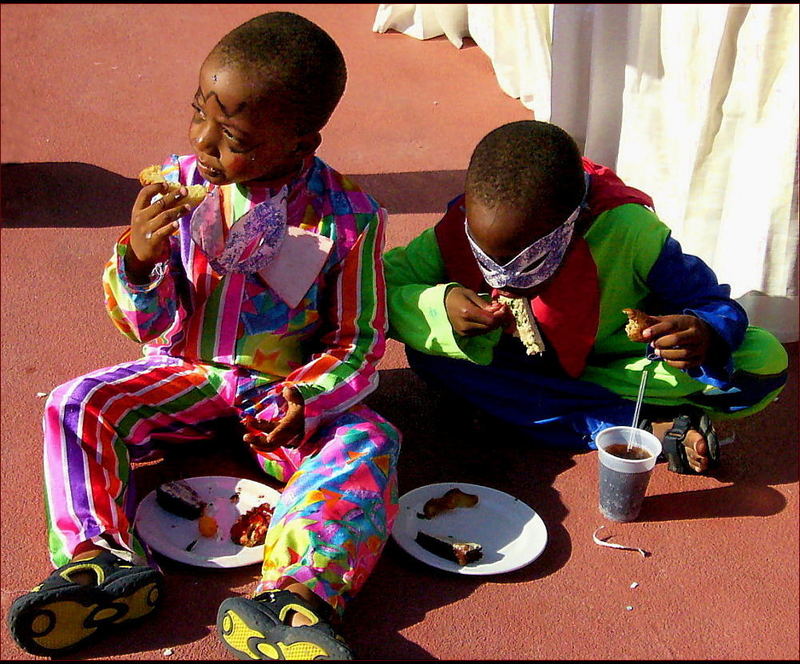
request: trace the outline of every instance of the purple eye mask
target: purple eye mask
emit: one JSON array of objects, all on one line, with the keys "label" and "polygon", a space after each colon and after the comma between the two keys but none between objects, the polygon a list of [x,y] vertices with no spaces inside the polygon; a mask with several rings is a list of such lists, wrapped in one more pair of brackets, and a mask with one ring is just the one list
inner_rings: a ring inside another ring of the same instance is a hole
[{"label": "purple eye mask", "polygon": [[546,236],[536,241],[523,250],[514,258],[502,266],[493,261],[477,244],[469,233],[468,223],[465,219],[465,230],[470,246],[486,282],[493,288],[504,288],[509,287],[521,289],[531,288],[549,279],[555,272],[562,261],[573,235],[575,221],[580,211],[579,206],[566,221]]}]

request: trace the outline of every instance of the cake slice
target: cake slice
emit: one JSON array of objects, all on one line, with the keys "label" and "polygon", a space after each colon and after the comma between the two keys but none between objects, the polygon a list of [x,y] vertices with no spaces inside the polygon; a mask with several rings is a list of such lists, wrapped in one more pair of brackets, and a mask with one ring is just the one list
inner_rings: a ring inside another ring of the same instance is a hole
[{"label": "cake slice", "polygon": [[482,557],[482,548],[480,544],[472,542],[459,541],[451,537],[439,537],[418,531],[415,540],[422,548],[439,557],[455,562],[460,566],[464,566],[472,562],[479,561]]},{"label": "cake slice", "polygon": [[198,493],[187,483],[181,479],[161,484],[156,491],[156,502],[164,509],[173,514],[190,520],[197,519],[202,515],[205,504]]}]

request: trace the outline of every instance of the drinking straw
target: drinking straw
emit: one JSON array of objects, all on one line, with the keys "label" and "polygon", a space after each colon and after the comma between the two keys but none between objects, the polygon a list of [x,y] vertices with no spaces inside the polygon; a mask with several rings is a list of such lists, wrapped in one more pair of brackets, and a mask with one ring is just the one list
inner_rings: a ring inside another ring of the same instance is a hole
[{"label": "drinking straw", "polygon": [[[642,403],[648,374],[648,372],[645,368],[642,373],[636,404],[631,427],[635,430],[638,426],[639,418]],[[630,451],[633,446],[633,439],[634,435],[632,431],[628,439],[627,450]]]}]

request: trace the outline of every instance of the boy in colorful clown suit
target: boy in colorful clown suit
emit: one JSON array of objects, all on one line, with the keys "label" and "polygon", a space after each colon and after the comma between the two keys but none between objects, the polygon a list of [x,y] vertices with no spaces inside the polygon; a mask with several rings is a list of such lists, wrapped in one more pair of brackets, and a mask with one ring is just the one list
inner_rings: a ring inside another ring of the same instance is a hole
[{"label": "boy in colorful clown suit", "polygon": [[[59,655],[119,625],[146,616],[157,607],[163,575],[145,563],[145,551],[132,530],[130,460],[146,457],[157,441],[186,444],[209,437],[220,419],[238,418],[247,430],[245,437],[263,471],[285,484],[267,533],[261,579],[253,598],[232,597],[219,606],[218,631],[226,647],[237,657],[251,659],[351,659],[353,654],[332,627],[373,569],[386,542],[397,510],[396,464],[400,440],[397,429],[359,402],[377,387],[376,364],[384,352],[387,322],[382,257],[386,214],[374,200],[316,156],[320,133],[344,92],[346,71],[343,55],[329,35],[308,20],[286,11],[259,15],[228,34],[214,48],[202,64],[189,132],[193,154],[167,159],[162,175],[179,186],[145,185],[134,204],[130,227],[119,241],[103,275],[107,308],[118,329],[145,348],[142,359],[103,369],[64,384],[50,394],[44,418],[46,499],[52,561],[57,570],[36,589],[14,601],[9,616],[10,629],[21,647],[38,655]],[[189,184],[206,186],[210,192],[195,210],[187,204]]]},{"label": "boy in colorful clown suit", "polygon": [[[702,260],[686,254],[655,213],[649,196],[624,184],[613,172],[582,157],[573,139],[556,125],[535,121],[509,123],[489,133],[476,147],[467,170],[465,193],[452,201],[442,220],[403,247],[394,248],[385,255],[391,336],[405,343],[410,366],[424,377],[472,402],[475,406],[516,427],[537,442],[577,450],[594,448],[594,436],[605,427],[630,424],[643,370],[648,370],[642,424],[663,440],[671,471],[702,473],[718,462],[719,446],[711,419],[741,417],[757,412],[772,401],[785,384],[788,363],[785,349],[765,330],[748,325],[746,314]],[[506,296],[527,299],[545,349],[530,356],[513,332]],[[647,344],[630,341],[626,332],[626,308],[638,309],[654,316],[644,334]]]}]

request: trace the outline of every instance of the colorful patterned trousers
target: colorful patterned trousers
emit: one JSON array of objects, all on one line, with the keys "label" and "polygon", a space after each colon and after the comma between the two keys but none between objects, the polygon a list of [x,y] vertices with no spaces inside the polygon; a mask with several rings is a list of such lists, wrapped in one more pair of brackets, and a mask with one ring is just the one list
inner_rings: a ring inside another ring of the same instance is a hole
[{"label": "colorful patterned trousers", "polygon": [[[44,418],[44,457],[45,491],[51,559],[56,568],[68,562],[76,546],[83,541],[107,542],[138,557],[146,552],[131,529],[135,503],[131,486],[131,462],[152,452],[156,443],[187,442],[207,439],[218,421],[253,411],[271,384],[267,377],[244,370],[197,364],[165,356],[153,356],[92,372],[58,387],[48,398]],[[319,428],[300,448],[253,453],[264,471],[286,485],[275,510],[267,537],[260,590],[284,587],[294,581],[302,582],[341,612],[371,573],[386,542],[397,511],[397,459],[401,434],[379,415],[360,404]]]}]

